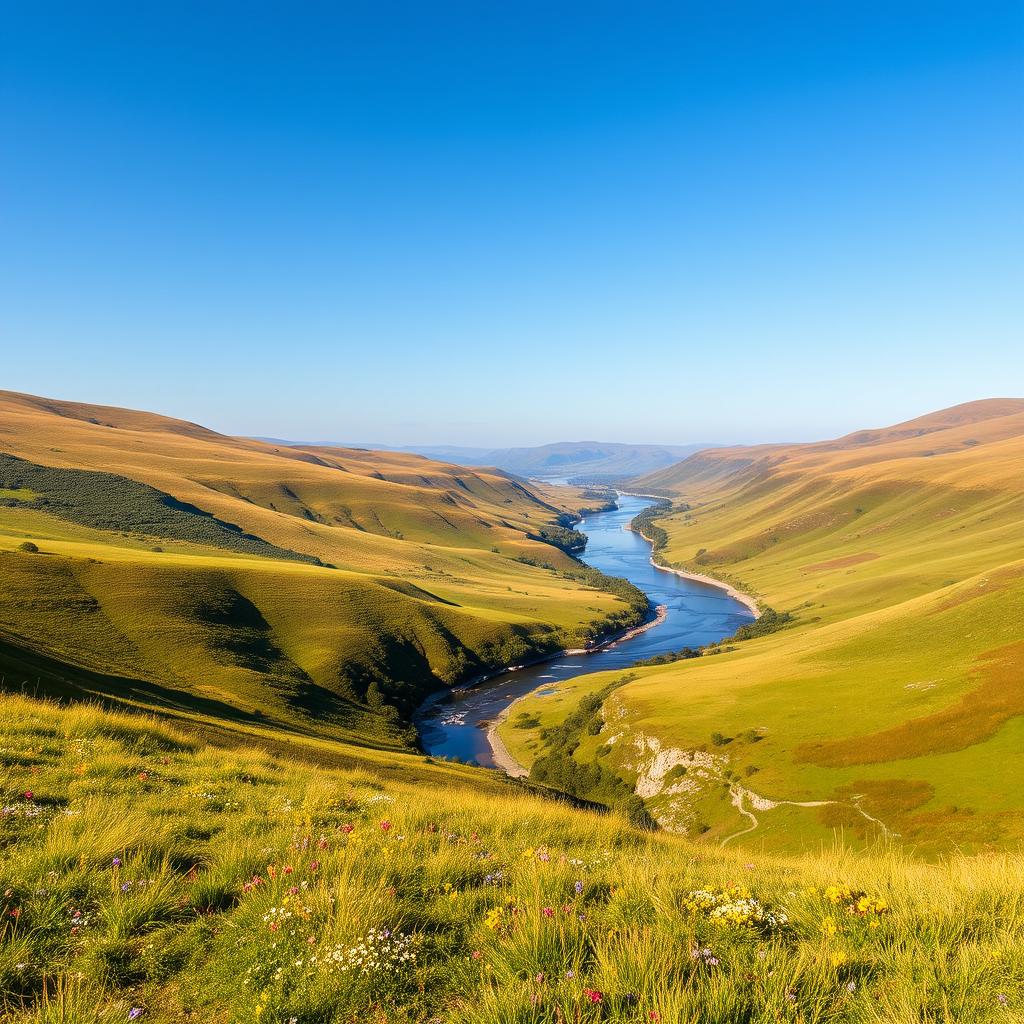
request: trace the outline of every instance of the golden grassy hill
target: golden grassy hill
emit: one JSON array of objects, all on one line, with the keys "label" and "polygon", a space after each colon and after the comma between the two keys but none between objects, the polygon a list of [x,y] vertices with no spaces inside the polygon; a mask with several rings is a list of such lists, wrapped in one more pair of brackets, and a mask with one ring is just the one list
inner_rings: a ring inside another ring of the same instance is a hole
[{"label": "golden grassy hill", "polygon": [[572,541],[565,525],[588,497],[576,489],[535,489],[494,469],[468,470],[412,455],[345,449],[297,449],[220,435],[201,426],[149,413],[63,402],[2,391],[0,401],[0,669],[7,688],[26,686],[47,693],[100,695],[187,714],[402,743],[408,739],[401,722],[428,688],[591,636],[605,626],[636,617],[637,609],[602,589],[574,560],[548,541]]},{"label": "golden grassy hill", "polygon": [[[776,632],[729,645],[714,655],[644,670],[605,700],[601,734],[586,738],[574,756],[583,761],[601,754],[631,780],[661,821],[680,830],[705,833],[708,839],[789,848],[816,844],[842,828],[850,842],[866,842],[883,831],[920,850],[1016,845],[1024,833],[1024,400],[1000,399],[963,405],[885,429],[858,432],[831,442],[709,450],[637,482],[637,488],[674,496],[673,512],[656,520],[661,561],[730,580],[791,620]],[[590,677],[562,696],[561,710],[547,704],[543,724],[565,716],[581,693],[599,691],[610,680]],[[523,732],[505,730],[523,751]]]}]

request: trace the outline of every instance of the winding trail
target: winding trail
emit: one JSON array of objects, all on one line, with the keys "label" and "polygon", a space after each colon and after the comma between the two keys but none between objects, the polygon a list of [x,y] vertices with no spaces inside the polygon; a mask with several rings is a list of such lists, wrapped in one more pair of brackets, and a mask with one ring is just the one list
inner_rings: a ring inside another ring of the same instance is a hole
[{"label": "winding trail", "polygon": [[810,801],[775,800],[761,796],[743,787],[731,786],[729,791],[732,804],[737,810],[739,814],[753,822],[750,826],[729,835],[722,840],[720,845],[724,846],[732,840],[754,831],[760,823],[756,815],[745,806],[745,798],[749,796],[761,803],[764,810],[770,810],[780,806],[793,806],[803,808],[812,808],[831,805],[851,806],[866,819],[879,827],[886,838],[898,837],[898,833],[892,832],[880,819],[876,818],[861,808],[859,802],[864,797],[858,796],[849,801],[824,800]]}]

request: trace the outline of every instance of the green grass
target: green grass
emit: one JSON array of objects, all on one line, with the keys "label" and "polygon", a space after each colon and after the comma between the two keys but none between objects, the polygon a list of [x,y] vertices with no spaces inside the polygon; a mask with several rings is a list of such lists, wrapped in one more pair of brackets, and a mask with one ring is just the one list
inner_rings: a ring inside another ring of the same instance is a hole
[{"label": "green grass", "polygon": [[[0,989],[3,1019],[71,1024],[129,1020],[239,1022],[465,1022],[495,1024],[616,1021],[845,1022],[896,1024],[1014,1020],[1024,1011],[1024,863],[1019,856],[955,857],[933,866],[888,850],[855,857],[840,850],[786,859],[697,846],[676,837],[633,830],[622,818],[570,808],[499,782],[494,773],[312,741],[304,756],[325,755],[315,769],[292,757],[233,747],[215,748],[155,720],[9,697],[0,702],[0,754],[4,823],[0,884]],[[350,759],[348,768],[331,767],[330,751]]]}]

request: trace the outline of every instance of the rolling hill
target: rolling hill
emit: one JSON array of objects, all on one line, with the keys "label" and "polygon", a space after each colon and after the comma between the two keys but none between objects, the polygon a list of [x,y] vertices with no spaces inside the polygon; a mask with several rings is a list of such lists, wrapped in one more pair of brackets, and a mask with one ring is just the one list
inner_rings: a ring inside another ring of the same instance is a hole
[{"label": "rolling hill", "polygon": [[[998,399],[959,406],[880,430],[867,430],[817,444],[773,445],[705,451],[635,482],[636,488],[672,496],[673,509],[656,520],[656,555],[662,563],[729,580],[777,612],[742,642],[728,643],[699,658],[635,670],[635,678],[614,689],[607,677],[583,677],[556,704],[536,700],[523,706],[547,727],[565,720],[585,693],[603,696],[573,757],[580,763],[599,757],[631,781],[652,812],[667,826],[715,840],[788,848],[825,842],[840,827],[852,843],[866,843],[882,834],[922,850],[1007,847],[1024,839],[1024,438],[1024,400]],[[503,733],[527,762],[544,749],[537,732],[506,726]]]},{"label": "rolling hill", "polygon": [[407,716],[426,692],[538,652],[578,643],[609,627],[635,622],[644,612],[642,595],[609,583],[564,553],[579,541],[569,526],[580,507],[607,499],[588,491],[529,487],[497,470],[471,470],[403,453],[277,446],[221,435],[195,424],[143,412],[93,406],[4,392],[0,394],[0,672],[5,686],[54,695],[100,696],[197,720],[265,725],[392,746],[408,744]]}]

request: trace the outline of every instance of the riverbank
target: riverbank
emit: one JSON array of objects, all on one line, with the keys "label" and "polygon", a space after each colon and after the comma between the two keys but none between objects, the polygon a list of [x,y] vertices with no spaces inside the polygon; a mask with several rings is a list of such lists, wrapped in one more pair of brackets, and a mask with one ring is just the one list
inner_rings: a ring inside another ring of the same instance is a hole
[{"label": "riverbank", "polygon": [[[499,728],[506,722],[512,709],[526,697],[532,695],[532,691],[515,699],[487,726],[486,735],[495,769],[503,771],[512,778],[528,777],[529,771],[513,757],[500,735]],[[620,635],[611,638],[594,647],[564,653],[585,655],[595,653],[630,639],[664,622],[668,612],[666,605],[658,605],[655,618]]]},{"label": "riverbank", "polygon": [[756,619],[760,618],[761,612],[756,600],[752,596],[739,591],[732,585],[716,578],[679,569],[658,563],[652,554],[650,561],[655,568],[662,571],[672,573],[680,577],[712,586],[725,592],[727,596],[744,605]]},{"label": "riverbank", "polygon": [[513,778],[523,778],[529,776],[529,771],[513,757],[500,735],[498,731],[508,718],[513,708],[525,698],[528,694],[519,697],[510,703],[488,727],[486,731],[486,738],[490,748],[495,770],[503,771],[507,775]]},{"label": "riverbank", "polygon": [[454,690],[466,690],[481,686],[491,680],[508,673],[514,673],[527,668],[537,667],[564,657],[591,655],[615,646],[663,623],[667,615],[667,606],[659,605],[654,608],[654,616],[641,624],[606,635],[590,645],[582,648],[564,649],[530,658],[516,665],[503,667],[477,676],[466,682],[437,690],[426,697],[417,709],[412,718],[413,725],[417,725],[427,711],[450,695]]},{"label": "riverbank", "polygon": [[[659,563],[652,551],[650,558],[650,564],[655,568],[661,571],[672,573],[682,578],[709,585],[724,591],[731,598],[744,605],[756,619],[760,618],[761,612],[756,600],[750,595],[738,590],[734,585],[710,576],[696,573]],[[653,540],[644,533],[642,529],[635,530],[642,538],[653,546]]]}]

